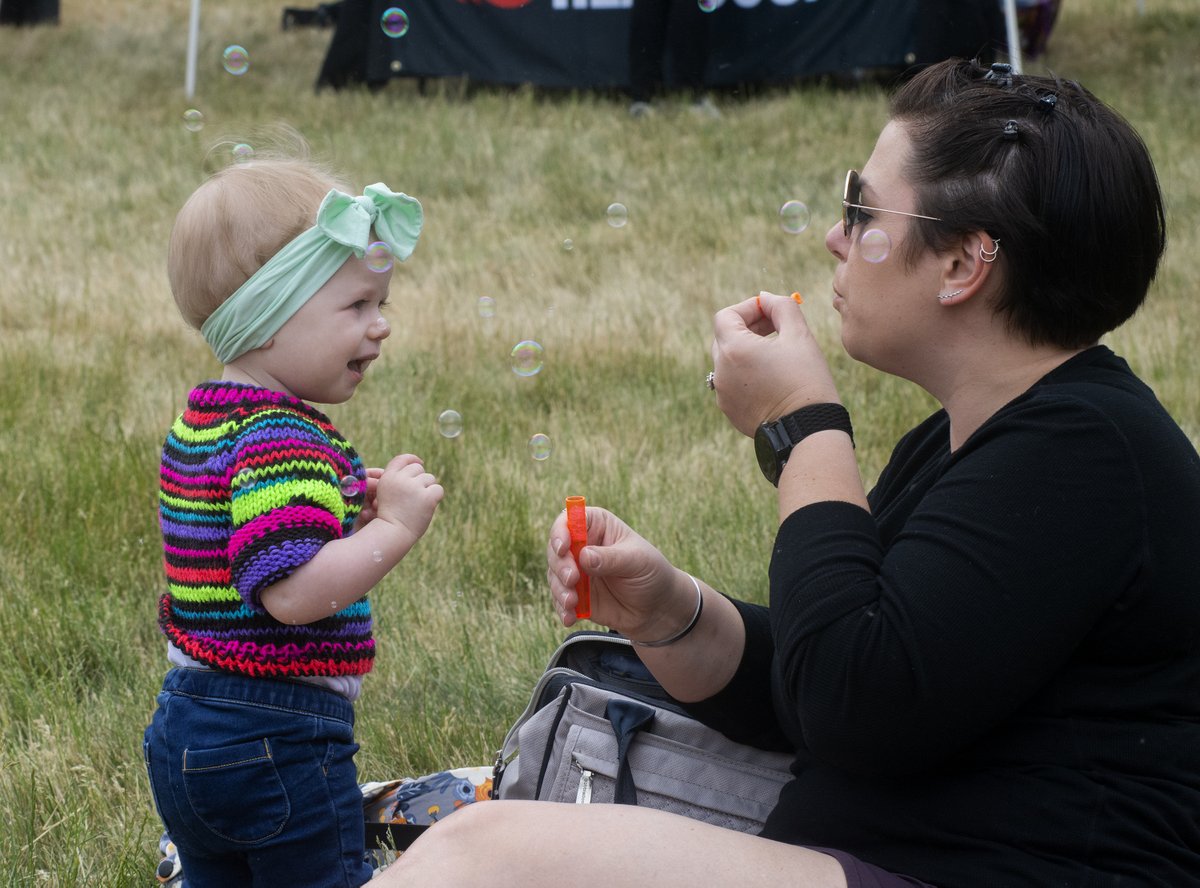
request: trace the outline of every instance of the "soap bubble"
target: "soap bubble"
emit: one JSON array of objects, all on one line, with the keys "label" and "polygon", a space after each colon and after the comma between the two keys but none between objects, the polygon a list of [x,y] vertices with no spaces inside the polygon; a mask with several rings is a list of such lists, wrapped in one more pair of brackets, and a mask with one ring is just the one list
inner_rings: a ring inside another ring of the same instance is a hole
[{"label": "soap bubble", "polygon": [[183,114],[184,127],[190,132],[198,132],[204,128],[204,117],[202,112],[194,108],[189,108]]},{"label": "soap bubble", "polygon": [[573,251],[574,245],[573,240],[567,237],[562,243],[562,248],[565,252],[569,252]]},{"label": "soap bubble", "polygon": [[494,317],[496,313],[496,307],[495,298],[488,296],[481,296],[478,301],[478,312],[480,317],[486,319],[490,319]]},{"label": "soap bubble", "polygon": [[616,228],[621,228],[625,226],[628,220],[628,210],[624,204],[618,202],[614,202],[608,206],[606,213],[609,226]]},{"label": "soap bubble", "polygon": [[382,562],[383,558],[383,553],[379,550],[373,550],[372,557],[375,562],[378,563]]},{"label": "soap bubble", "polygon": [[790,234],[799,234],[806,230],[811,220],[811,215],[808,206],[800,201],[795,199],[784,202],[779,211],[781,229]]},{"label": "soap bubble", "polygon": [[377,273],[383,273],[389,271],[393,265],[393,256],[388,244],[382,241],[377,241],[370,244],[366,249],[364,258],[370,270]]},{"label": "soap bubble", "polygon": [[889,236],[882,229],[868,229],[863,233],[860,243],[860,251],[862,256],[867,262],[880,263],[887,259],[890,252],[891,245]]},{"label": "soap bubble", "polygon": [[723,5],[724,0],[698,0],[698,7],[702,13],[710,13],[714,11],[718,8]]},{"label": "soap bubble", "polygon": [[228,73],[237,76],[243,75],[248,71],[250,63],[247,50],[239,45],[230,45],[223,51],[223,66]]},{"label": "soap bubble", "polygon": [[330,606],[332,610],[337,610],[338,604],[336,601],[331,601],[331,602]]},{"label": "soap bubble", "polygon": [[243,163],[248,161],[254,157],[254,150],[252,146],[246,143],[239,143],[234,145],[231,152],[235,161],[239,163]]},{"label": "soap bubble", "polygon": [[390,64],[390,70],[397,73],[401,71],[403,67],[401,60],[392,60]]},{"label": "soap bubble", "polygon": [[339,486],[342,496],[347,499],[354,499],[360,496],[365,490],[365,483],[353,474],[349,474],[342,477],[339,482]]},{"label": "soap bubble", "polygon": [[407,13],[398,7],[390,7],[384,11],[381,17],[381,27],[385,35],[390,38],[396,38],[403,37],[409,31],[409,18]]},{"label": "soap bubble", "polygon": [[255,483],[255,477],[254,472],[250,469],[243,469],[234,476],[231,483],[232,488],[235,492],[240,489],[252,487]]},{"label": "soap bubble", "polygon": [[532,340],[523,340],[514,346],[510,355],[512,369],[515,374],[522,377],[530,377],[536,375],[542,369],[544,357],[544,350],[541,344]]},{"label": "soap bubble", "polygon": [[463,427],[463,421],[461,415],[456,411],[452,409],[442,410],[437,419],[437,425],[439,433],[444,437],[450,439],[456,438],[462,433]]},{"label": "soap bubble", "polygon": [[552,443],[549,437],[543,433],[536,433],[529,439],[528,446],[530,456],[537,461],[544,461],[551,455],[552,449]]}]

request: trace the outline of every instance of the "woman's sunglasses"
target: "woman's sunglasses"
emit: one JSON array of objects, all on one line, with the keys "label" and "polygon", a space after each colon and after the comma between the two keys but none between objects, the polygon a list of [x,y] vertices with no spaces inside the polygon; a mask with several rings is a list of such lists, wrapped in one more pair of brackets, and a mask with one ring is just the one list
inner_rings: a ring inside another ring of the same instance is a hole
[{"label": "woman's sunglasses", "polygon": [[944,221],[938,218],[907,212],[868,206],[861,204],[861,186],[860,175],[858,171],[852,169],[847,172],[842,202],[843,212],[842,219],[844,237],[850,238],[855,225],[864,220],[862,211],[890,213],[934,221]]}]

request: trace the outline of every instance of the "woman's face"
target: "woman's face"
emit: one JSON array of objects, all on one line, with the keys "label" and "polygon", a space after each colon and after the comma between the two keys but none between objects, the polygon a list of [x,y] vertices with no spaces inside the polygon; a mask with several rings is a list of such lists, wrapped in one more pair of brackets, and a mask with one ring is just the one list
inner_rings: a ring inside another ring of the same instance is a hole
[{"label": "woman's face", "polygon": [[[860,219],[847,238],[840,220],[826,235],[826,247],[839,261],[833,278],[834,306],[842,317],[842,343],[851,357],[889,373],[911,379],[919,374],[923,357],[936,345],[932,340],[942,269],[936,255],[923,248],[911,268],[902,259],[915,220],[896,213],[874,213],[862,209]],[[882,131],[871,156],[861,171],[861,204],[915,214],[915,193],[904,175],[910,150],[910,139],[903,125],[891,121]]]}]

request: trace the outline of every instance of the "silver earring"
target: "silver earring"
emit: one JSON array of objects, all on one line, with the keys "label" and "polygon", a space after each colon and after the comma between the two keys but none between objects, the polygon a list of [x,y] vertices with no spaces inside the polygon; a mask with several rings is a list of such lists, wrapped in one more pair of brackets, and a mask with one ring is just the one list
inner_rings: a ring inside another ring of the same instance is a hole
[{"label": "silver earring", "polygon": [[995,239],[994,242],[993,249],[990,251],[985,250],[981,243],[979,250],[979,254],[982,261],[989,264],[995,261],[997,257],[1000,241],[1000,239]]},{"label": "silver earring", "polygon": [[949,293],[939,293],[937,298],[941,301],[947,301],[955,298],[965,291],[962,288]]}]

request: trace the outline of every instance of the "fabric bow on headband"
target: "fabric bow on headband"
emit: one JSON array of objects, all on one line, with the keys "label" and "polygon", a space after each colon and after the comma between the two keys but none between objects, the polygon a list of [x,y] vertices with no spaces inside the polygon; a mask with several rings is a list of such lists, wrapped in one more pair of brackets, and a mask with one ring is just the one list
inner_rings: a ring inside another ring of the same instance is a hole
[{"label": "fabric bow on headband", "polygon": [[371,230],[373,226],[377,239],[387,244],[395,258],[402,261],[410,256],[418,238],[423,223],[423,213],[420,203],[413,198],[393,192],[380,182],[365,188],[363,195],[356,197],[332,189],[323,200],[316,217],[316,227],[322,230],[328,238],[350,248],[358,258],[362,258],[371,241]]},{"label": "fabric bow on headband", "polygon": [[387,245],[395,259],[406,260],[413,251],[424,221],[420,202],[404,194],[392,192],[382,182],[366,187],[363,195],[355,197],[334,189],[327,193],[318,210],[315,225],[287,243],[211,314],[200,330],[221,363],[227,363],[267,342],[343,265],[352,254],[361,259],[372,241],[372,228],[376,237]]}]

